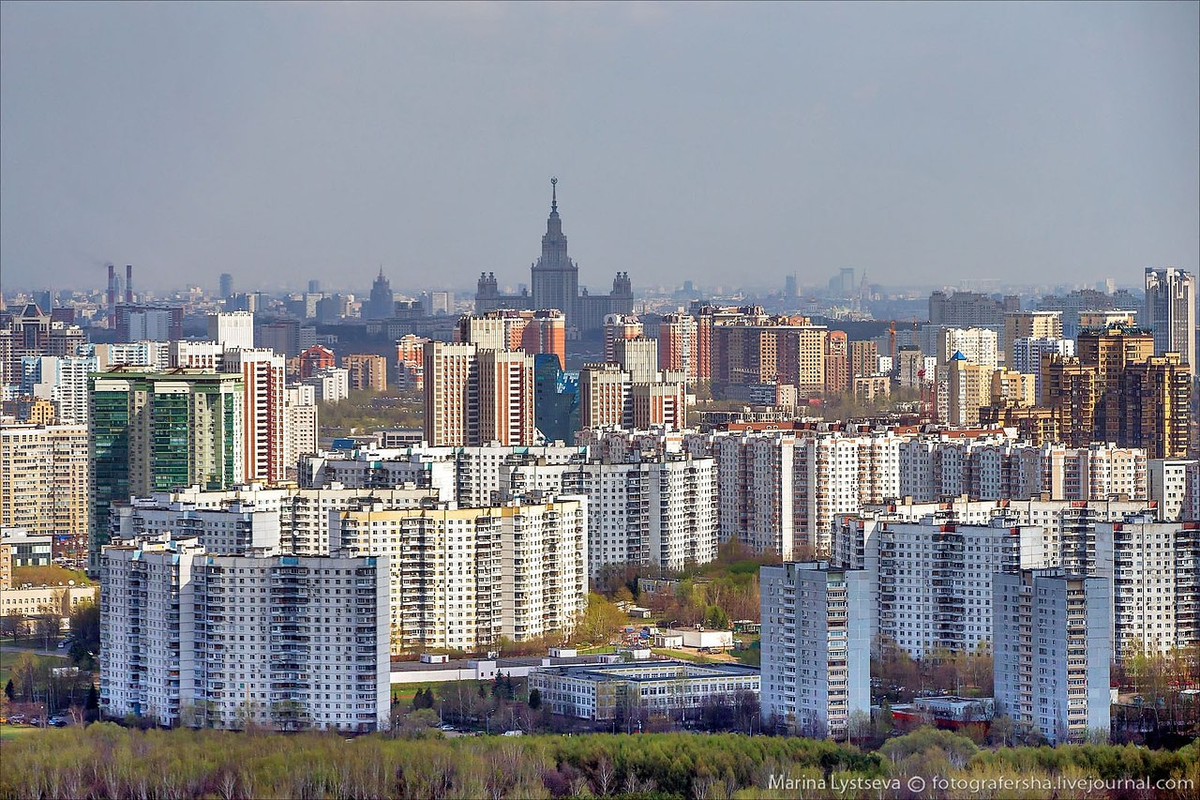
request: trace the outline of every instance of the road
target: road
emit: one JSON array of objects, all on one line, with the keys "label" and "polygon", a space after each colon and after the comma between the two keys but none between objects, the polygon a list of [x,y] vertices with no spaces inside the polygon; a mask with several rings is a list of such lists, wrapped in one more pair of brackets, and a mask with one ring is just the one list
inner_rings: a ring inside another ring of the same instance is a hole
[{"label": "road", "polygon": [[57,649],[43,650],[33,650],[29,648],[10,645],[0,645],[0,652],[11,653],[15,653],[30,652],[40,656],[56,657],[65,659],[69,657],[68,652],[65,648],[61,650]]}]

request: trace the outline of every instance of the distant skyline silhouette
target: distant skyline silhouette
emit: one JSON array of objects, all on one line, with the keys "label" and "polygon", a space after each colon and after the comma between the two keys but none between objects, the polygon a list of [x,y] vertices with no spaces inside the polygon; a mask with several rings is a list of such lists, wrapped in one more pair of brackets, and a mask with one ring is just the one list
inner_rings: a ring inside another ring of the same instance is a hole
[{"label": "distant skyline silhouette", "polygon": [[636,286],[703,284],[781,286],[790,272],[804,285],[822,284],[841,266],[867,272],[872,283],[942,285],[988,278],[1040,285],[1094,283],[1104,277],[1139,286],[1144,266],[1200,267],[1200,3],[690,4],[463,3],[139,4],[5,2],[0,8],[0,282],[5,290],[104,286],[104,263],[134,264],[138,287],[216,286],[221,272],[233,274],[237,291],[320,282],[327,289],[367,288],[381,266],[395,289],[471,288],[481,271],[494,272],[502,285],[526,284],[550,205],[550,176],[558,176],[558,207],[583,287],[606,292],[616,271],[627,271]]}]

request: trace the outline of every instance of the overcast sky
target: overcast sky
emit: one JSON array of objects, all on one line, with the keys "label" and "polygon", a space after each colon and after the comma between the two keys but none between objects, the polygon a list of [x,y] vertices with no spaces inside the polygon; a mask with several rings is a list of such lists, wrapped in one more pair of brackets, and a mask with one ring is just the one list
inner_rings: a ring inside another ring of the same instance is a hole
[{"label": "overcast sky", "polygon": [[472,287],[480,270],[494,271],[503,286],[527,282],[548,212],[550,175],[559,176],[560,209],[582,285],[607,292],[615,270],[628,270],[636,286],[700,283],[782,285],[786,272],[816,284],[844,265],[867,271],[873,282],[951,284],[964,277],[1035,283],[1138,282],[1147,264],[1196,270],[1200,240],[1200,5],[1193,3],[684,4],[136,3],[4,3],[0,8],[0,271],[5,289],[104,286],[103,263],[135,264],[135,286],[215,285],[221,271],[234,274],[236,289],[298,287],[316,277],[328,288],[363,289],[382,265],[394,288]]}]

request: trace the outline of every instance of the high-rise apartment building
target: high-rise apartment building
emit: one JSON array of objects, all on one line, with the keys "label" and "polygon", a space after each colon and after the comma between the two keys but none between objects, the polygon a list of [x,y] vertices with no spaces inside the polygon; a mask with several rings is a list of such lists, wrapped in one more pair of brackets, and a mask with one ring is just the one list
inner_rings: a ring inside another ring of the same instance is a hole
[{"label": "high-rise apartment building", "polygon": [[1177,545],[1181,555],[1186,554],[1191,537],[1179,523],[1160,523],[1145,515],[1135,515],[1118,522],[1096,522],[1096,541],[1111,543],[1114,568],[1103,571],[1112,581],[1114,640],[1114,658],[1121,660],[1140,655],[1159,655],[1167,653],[1180,645],[1176,611],[1181,599],[1177,582]]},{"label": "high-rise apartment building", "polygon": [[1112,655],[1111,592],[1108,579],[1069,574],[1057,569],[1035,569],[995,575],[993,605],[995,695],[998,712],[1033,728],[1053,744],[1082,740],[1094,734],[1107,739],[1110,728],[1110,659]]},{"label": "high-rise apartment building", "polygon": [[381,392],[387,389],[387,362],[385,356],[372,354],[349,354],[342,358],[342,367],[348,371],[350,388],[357,391],[368,390]]},{"label": "high-rise apartment building", "polygon": [[96,374],[91,381],[91,398],[89,450],[92,461],[89,559],[93,568],[97,568],[100,548],[107,541],[108,506],[154,491],[193,485],[216,489],[242,482],[245,448],[243,436],[244,384],[240,374],[193,373],[180,369],[165,373],[122,369]]},{"label": "high-rise apartment building", "polygon": [[1141,323],[1153,331],[1154,355],[1163,355],[1169,352],[1181,353],[1183,364],[1190,366],[1194,375],[1199,373],[1197,358],[1197,339],[1200,329],[1197,319],[1197,308],[1198,298],[1196,276],[1192,273],[1174,268],[1156,269],[1147,267],[1145,271],[1145,306]]},{"label": "high-rise apartment building", "polygon": [[911,658],[924,658],[939,650],[966,654],[993,640],[991,613],[994,577],[998,573],[1024,568],[1048,567],[1057,563],[1058,551],[1041,527],[1019,525],[995,517],[989,525],[965,525],[934,517],[917,522],[885,522],[879,532],[879,638],[907,652]]},{"label": "high-rise apartment building", "polygon": [[1001,351],[1005,364],[1010,368],[1014,368],[1014,343],[1016,339],[1062,339],[1062,311],[1015,311],[1004,314],[1004,333],[1001,345]]},{"label": "high-rise apartment building", "polygon": [[477,352],[478,396],[478,414],[476,420],[468,420],[468,424],[475,429],[474,435],[468,437],[471,444],[498,443],[511,446],[532,445],[536,437],[533,403],[534,387],[533,356],[521,351],[485,350]]},{"label": "high-rise apartment building", "polygon": [[528,310],[499,309],[460,318],[455,331],[455,341],[475,344],[481,349],[523,351],[532,356],[549,354],[557,357],[560,368],[565,367],[565,316],[558,309]]},{"label": "high-rise apartment building", "polygon": [[850,717],[870,711],[870,596],[866,571],[835,568],[826,562],[786,562],[780,566],[767,566],[760,569],[762,648],[760,701],[766,725],[812,737],[848,738]]},{"label": "high-rise apartment building", "polygon": [[207,322],[209,339],[220,344],[223,349],[254,349],[254,314],[244,311],[209,314]]},{"label": "high-rise apartment building", "polygon": [[953,427],[974,427],[979,424],[981,407],[988,405],[991,397],[991,378],[995,368],[967,360],[961,352],[956,352],[949,362],[948,375],[948,424]]},{"label": "high-rise apartment building", "polygon": [[853,340],[848,343],[849,363],[849,378],[852,382],[855,377],[875,375],[878,371],[878,346],[874,341],[866,340]]},{"label": "high-rise apartment building", "polygon": [[424,411],[423,422],[425,439],[431,446],[462,446],[479,443],[472,433],[472,427],[479,414],[479,381],[476,345],[466,343],[447,343],[431,341],[424,344]]},{"label": "high-rise apartment building", "polygon": [[1042,368],[1047,356],[1051,354],[1067,357],[1075,356],[1075,343],[1073,339],[1055,338],[1032,338],[1018,337],[1012,341],[1008,363],[1008,367],[1017,372],[1034,376],[1035,396],[1041,403],[1043,381]]},{"label": "high-rise apartment building", "polygon": [[672,454],[656,461],[646,460],[617,463],[604,459],[565,469],[564,483],[576,483],[589,500],[588,539],[589,574],[596,575],[604,565],[629,563],[658,566],[668,570],[684,569],[687,564],[702,564],[714,560],[717,549],[717,503],[715,462],[711,459]]},{"label": "high-rise apartment building", "polygon": [[686,314],[675,313],[665,315],[659,326],[658,344],[658,370],[684,373],[689,381],[694,383],[699,378],[698,327],[695,317]]},{"label": "high-rise apartment building", "polygon": [[396,341],[397,355],[396,384],[402,391],[422,392],[424,388],[424,345],[431,340],[411,334],[407,334]]},{"label": "high-rise apartment building", "polygon": [[425,345],[424,359],[425,369],[425,409],[424,430],[426,441],[433,446],[469,446],[497,442],[507,445],[532,445],[536,437],[533,409],[534,380],[533,357],[524,352],[478,348],[475,344],[430,342]]},{"label": "high-rise apartment building", "polygon": [[319,435],[319,406],[317,405],[314,387],[306,385],[284,388],[284,432],[283,467],[285,480],[293,480],[296,476],[297,465],[301,456],[316,453]]},{"label": "high-rise apartment building", "polygon": [[97,368],[97,361],[93,355],[73,356],[26,356],[22,358],[22,372],[19,389],[22,396],[48,400],[53,403],[56,423],[86,425],[88,420],[88,377]]},{"label": "high-rise apartment building", "polygon": [[183,368],[193,370],[222,371],[225,349],[223,345],[215,341],[205,341],[180,340],[168,343],[170,368]]},{"label": "high-rise apartment building", "polygon": [[825,394],[829,396],[835,396],[846,392],[850,386],[850,360],[849,356],[847,334],[842,331],[830,331],[826,340],[825,367]]},{"label": "high-rise apartment building", "polygon": [[364,733],[387,728],[389,719],[388,557],[325,558],[207,553],[195,539],[105,547],[102,556],[100,708],[104,716],[118,719],[132,713],[164,725],[245,729],[253,725],[285,731],[312,728]]},{"label": "high-rise apartment building", "polygon": [[821,396],[825,387],[825,362],[827,327],[809,325],[805,318],[770,317],[756,310],[712,327],[712,349],[711,364],[714,393],[733,399],[755,400],[770,397],[773,403],[776,384],[793,386],[802,397]]},{"label": "high-rise apartment building", "polygon": [[1006,313],[1020,311],[1019,296],[1006,296],[1001,300],[996,300],[991,296],[972,292],[956,291],[948,296],[945,292],[936,291],[931,294],[929,301],[929,319],[931,325],[963,328],[982,327],[998,332],[1004,329],[1004,317]]},{"label": "high-rise apartment building", "polygon": [[620,365],[623,370],[629,374],[629,379],[633,384],[654,382],[658,374],[657,342],[647,337],[637,336],[638,337],[618,338],[612,342],[612,361]]},{"label": "high-rise apartment building", "polygon": [[959,352],[968,361],[992,369],[997,367],[998,359],[997,335],[995,331],[987,328],[973,327],[975,328],[942,328],[937,331],[937,364],[938,368],[947,367]]},{"label": "high-rise apartment building", "polygon": [[557,633],[568,637],[587,602],[587,500],[578,496],[558,496],[552,502],[463,508],[450,504],[428,504],[423,508],[407,510],[381,510],[371,507],[338,513],[331,536],[345,554],[389,556],[390,560],[391,627],[393,652],[419,652],[431,648],[474,650],[494,644],[501,635],[517,642]]},{"label": "high-rise apartment building", "polygon": [[644,336],[644,327],[639,317],[631,314],[611,314],[604,317],[602,332],[602,339],[604,347],[604,357],[607,362],[617,362],[616,343],[621,340],[634,339]]},{"label": "high-rise apartment building", "polygon": [[268,349],[234,349],[223,352],[222,372],[237,374],[242,378],[243,394],[242,432],[243,438],[243,480],[260,480],[275,482],[283,480],[288,465],[285,459],[287,414],[285,408],[286,365],[284,357]]},{"label": "high-rise apartment building", "polygon": [[25,529],[30,535],[51,536],[53,559],[62,558],[75,568],[87,564],[89,493],[88,425],[53,425],[45,426],[0,423],[0,527]]},{"label": "high-rise apartment building", "polygon": [[[686,385],[683,373],[654,373],[641,376],[647,380],[636,381],[631,372],[618,363],[588,364],[580,371],[579,388],[580,423],[583,430],[605,427],[617,427],[629,429],[642,429],[658,426],[680,429],[685,425],[686,403]],[[634,351],[634,358],[629,358],[629,352],[622,345],[637,345],[642,340],[625,340],[619,348],[620,355],[641,371],[654,356],[653,342],[646,340],[647,346]]]},{"label": "high-rise apartment building", "polygon": [[311,377],[322,370],[336,367],[337,361],[335,353],[323,345],[314,344],[299,354],[299,376],[303,379]]},{"label": "high-rise apartment building", "polygon": [[86,336],[81,328],[54,318],[49,311],[43,312],[37,304],[29,303],[19,312],[11,316],[0,330],[0,386],[13,385],[20,382],[22,373],[22,359],[27,356],[75,356],[86,343]]}]

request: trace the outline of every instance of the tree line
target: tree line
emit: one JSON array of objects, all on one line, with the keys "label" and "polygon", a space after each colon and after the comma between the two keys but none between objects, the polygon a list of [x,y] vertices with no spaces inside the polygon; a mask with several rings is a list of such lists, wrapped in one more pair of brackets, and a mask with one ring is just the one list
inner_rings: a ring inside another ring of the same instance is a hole
[{"label": "tree line", "polygon": [[[758,736],[682,734],[428,738],[399,740],[378,734],[349,740],[334,734],[306,733],[287,736],[184,730],[132,730],[102,722],[85,728],[67,728],[6,741],[0,765],[0,798],[122,797],[235,798],[545,798],[602,796],[661,798],[797,797],[797,791],[776,788],[779,777],[832,787],[803,792],[805,798],[949,797],[963,794],[930,789],[921,792],[844,788],[853,779],[900,779],[914,775],[978,781],[1070,779],[1176,781],[1169,787],[1122,795],[1150,798],[1200,798],[1200,747],[1195,743],[1176,751],[1102,745],[981,750],[966,737],[925,728],[892,740],[877,754],[823,740]],[[1019,794],[1027,798],[1078,796],[1036,786]],[[1011,797],[1014,791],[984,789],[970,793],[979,797]]]}]

